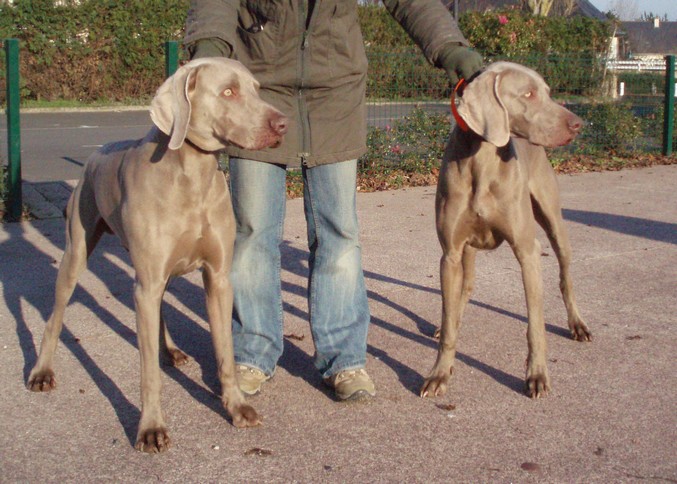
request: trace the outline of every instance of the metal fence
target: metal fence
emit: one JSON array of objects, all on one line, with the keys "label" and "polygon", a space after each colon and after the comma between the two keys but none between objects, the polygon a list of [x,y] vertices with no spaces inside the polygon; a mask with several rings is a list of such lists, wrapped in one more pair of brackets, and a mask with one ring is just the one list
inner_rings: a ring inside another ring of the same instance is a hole
[{"label": "metal fence", "polygon": [[[677,132],[674,127],[674,87],[672,91],[673,102],[669,103],[666,69],[667,61],[652,64],[650,69],[627,69],[625,65],[572,55],[568,57],[532,57],[490,60],[508,60],[532,67],[543,76],[550,86],[553,98],[586,120],[588,124],[576,141],[569,146],[561,149],[563,153],[595,154],[604,152],[609,153],[665,152],[667,141],[673,145],[677,139]],[[430,113],[449,114],[449,82],[443,72],[428,65],[420,54],[375,54],[370,54],[367,98],[369,99],[368,114],[370,125],[379,129],[405,121],[415,108],[420,108]],[[667,139],[664,132],[666,121],[673,120]],[[672,86],[676,82],[672,68]],[[666,105],[670,109],[666,117]]]},{"label": "metal fence", "polygon": [[[629,68],[627,64],[571,55],[567,58],[546,56],[490,60],[508,60],[526,65],[538,71],[550,85],[552,96],[589,123],[574,143],[561,149],[563,158],[571,154],[659,152],[670,155],[677,136],[675,125],[675,56],[667,56],[662,69],[655,63],[645,70],[634,64]],[[451,121],[449,100],[451,84],[443,72],[428,65],[420,53],[384,53],[370,52],[367,89],[368,105],[368,122],[371,127],[370,140],[376,140],[375,146],[362,162],[369,163],[369,158],[388,162],[405,163],[411,161],[399,145],[390,146],[387,134],[393,126],[410,125],[400,131],[409,147],[417,145],[420,139],[427,139],[412,154],[414,159],[439,157]],[[7,195],[10,215],[17,219],[21,212],[21,174],[19,124],[19,107],[18,40],[5,40],[8,135]],[[165,43],[165,74],[171,75],[178,67],[178,42]],[[422,112],[435,120],[431,122],[421,117]]]}]

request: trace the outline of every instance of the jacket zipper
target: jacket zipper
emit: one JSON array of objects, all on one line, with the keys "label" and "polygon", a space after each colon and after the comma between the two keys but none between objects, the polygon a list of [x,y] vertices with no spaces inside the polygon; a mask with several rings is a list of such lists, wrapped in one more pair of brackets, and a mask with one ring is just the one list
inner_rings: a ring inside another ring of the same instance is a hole
[{"label": "jacket zipper", "polygon": [[308,158],[310,153],[309,140],[310,127],[306,97],[306,78],[307,74],[306,69],[306,53],[308,46],[308,38],[310,23],[307,18],[308,12],[308,0],[301,0],[299,3],[299,27],[303,33],[299,49],[298,99],[299,119],[300,117],[299,141],[301,164],[307,167]]}]

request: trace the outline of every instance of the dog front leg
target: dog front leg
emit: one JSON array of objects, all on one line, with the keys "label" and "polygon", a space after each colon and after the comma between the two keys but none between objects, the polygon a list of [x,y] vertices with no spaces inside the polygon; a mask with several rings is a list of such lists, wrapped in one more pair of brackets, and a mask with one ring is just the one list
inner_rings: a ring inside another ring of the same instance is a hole
[{"label": "dog front leg", "polygon": [[591,332],[579,313],[574,294],[572,278],[570,274],[571,248],[566,228],[561,213],[558,184],[547,160],[543,160],[542,166],[545,166],[545,173],[540,175],[537,183],[533,183],[531,188],[532,204],[537,221],[545,231],[548,238],[557,257],[560,270],[560,289],[566,309],[568,318],[568,325],[573,339],[580,341],[592,341],[592,336]]},{"label": "dog front leg", "polygon": [[[475,265],[477,250],[466,243],[463,253],[462,263],[463,277],[463,283],[461,299],[461,306],[459,320],[462,321],[464,312],[471,295],[474,287]],[[434,338],[439,339],[442,330],[439,327],[434,334]]]},{"label": "dog front leg", "polygon": [[534,399],[545,395],[550,389],[546,360],[546,351],[545,328],[543,309],[543,288],[540,259],[541,249],[540,244],[536,238],[525,239],[512,246],[521,267],[527,306],[528,318],[528,328],[527,332],[528,350],[526,381],[525,385],[527,395]]},{"label": "dog front leg", "polygon": [[551,229],[547,234],[557,257],[560,269],[560,289],[566,309],[568,318],[568,325],[573,339],[579,341],[591,341],[593,335],[580,315],[578,309],[575,299],[572,279],[570,273],[571,250],[566,230],[561,220],[551,224]]},{"label": "dog front leg", "polygon": [[231,416],[233,425],[239,428],[257,426],[262,422],[254,408],[247,404],[243,395],[240,390],[236,379],[231,321],[233,301],[233,290],[226,272],[216,273],[207,266],[202,274],[206,293],[206,303],[222,394],[221,397],[223,405]]},{"label": "dog front leg", "polygon": [[432,370],[422,386],[420,393],[421,397],[442,395],[446,392],[449,380],[453,371],[458,333],[462,310],[462,297],[464,273],[461,257],[462,250],[451,250],[443,255],[440,262],[440,268],[442,299],[442,320],[437,358]]},{"label": "dog front leg", "polygon": [[140,451],[151,453],[163,452],[170,448],[171,444],[161,407],[160,397],[162,384],[159,360],[160,318],[160,307],[165,285],[160,283],[151,283],[137,279],[134,289],[134,297],[136,309],[137,334],[141,365],[141,415],[135,448]]}]

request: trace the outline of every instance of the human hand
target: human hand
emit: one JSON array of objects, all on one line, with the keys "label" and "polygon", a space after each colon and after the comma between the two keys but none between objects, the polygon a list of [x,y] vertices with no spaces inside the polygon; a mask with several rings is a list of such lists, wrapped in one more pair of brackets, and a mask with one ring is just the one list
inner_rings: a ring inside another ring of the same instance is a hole
[{"label": "human hand", "polygon": [[483,58],[475,51],[461,45],[456,45],[449,48],[442,56],[440,60],[441,67],[445,69],[451,81],[454,85],[462,78],[468,80],[473,77],[476,73],[482,69],[483,65]]}]

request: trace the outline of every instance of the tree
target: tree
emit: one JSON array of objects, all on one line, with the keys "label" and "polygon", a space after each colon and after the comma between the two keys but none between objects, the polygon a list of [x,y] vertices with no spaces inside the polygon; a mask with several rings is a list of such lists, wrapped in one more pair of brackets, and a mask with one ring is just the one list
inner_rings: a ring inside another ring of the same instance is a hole
[{"label": "tree", "polygon": [[533,15],[540,16],[547,16],[552,8],[554,0],[526,0],[526,5],[528,9]]},{"label": "tree", "polygon": [[610,12],[614,14],[618,18],[623,21],[635,20],[639,18],[640,14],[635,0],[613,0],[610,4]]}]

